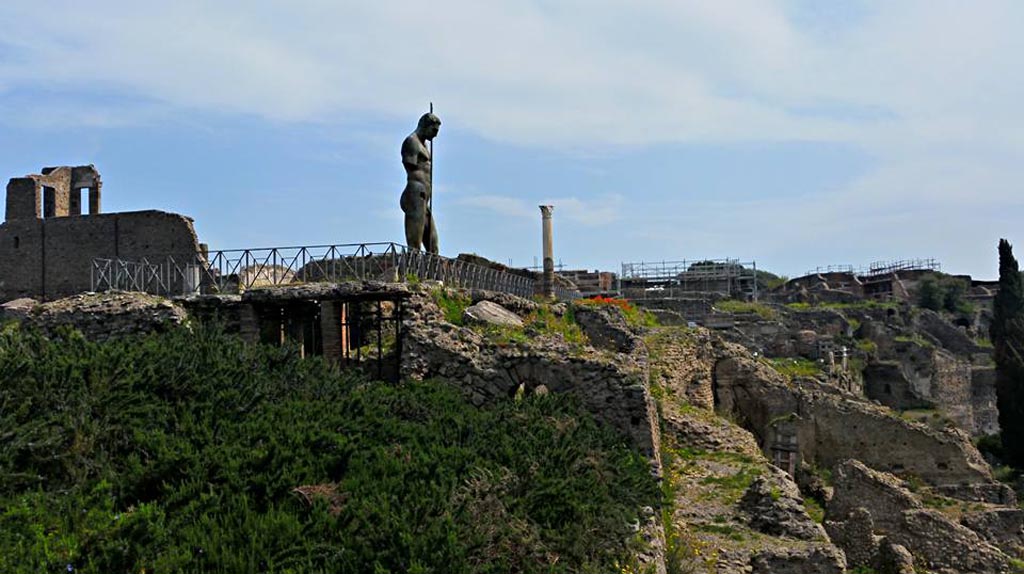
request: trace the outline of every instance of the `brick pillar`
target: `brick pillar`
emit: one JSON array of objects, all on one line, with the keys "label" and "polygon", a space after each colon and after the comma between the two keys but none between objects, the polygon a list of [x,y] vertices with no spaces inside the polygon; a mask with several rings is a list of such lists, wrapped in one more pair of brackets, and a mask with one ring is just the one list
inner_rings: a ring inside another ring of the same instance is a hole
[{"label": "brick pillar", "polygon": [[89,215],[101,214],[101,185],[99,181],[96,181],[94,187],[88,188],[89,192]]},{"label": "brick pillar", "polygon": [[69,199],[69,216],[79,216],[82,214],[81,205],[82,191],[81,187],[76,189],[71,189]]},{"label": "brick pillar", "polygon": [[343,339],[342,322],[343,304],[338,301],[322,301],[320,305],[321,309],[321,328],[324,358],[328,361],[335,364],[340,363],[343,357]]},{"label": "brick pillar", "polygon": [[240,310],[240,327],[239,329],[240,335],[245,342],[252,344],[258,344],[260,341],[260,329],[259,316],[256,310],[252,304],[243,304]]},{"label": "brick pillar", "polygon": [[41,188],[33,178],[14,178],[9,181],[6,190],[6,221],[22,219],[42,219],[41,200]]}]

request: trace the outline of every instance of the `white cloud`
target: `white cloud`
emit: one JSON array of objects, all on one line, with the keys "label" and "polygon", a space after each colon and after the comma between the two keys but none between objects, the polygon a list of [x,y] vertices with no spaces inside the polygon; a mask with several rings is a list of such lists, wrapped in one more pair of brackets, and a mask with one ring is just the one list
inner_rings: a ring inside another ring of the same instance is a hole
[{"label": "white cloud", "polygon": [[[486,3],[458,0],[418,3],[391,1],[337,4],[311,0],[288,3],[287,8],[266,2],[225,5],[189,0],[158,4],[110,0],[83,10],[68,1],[63,8],[15,1],[0,8],[4,21],[18,22],[4,39],[14,56],[0,65],[5,84],[86,90],[113,87],[169,105],[257,114],[274,119],[335,120],[366,112],[404,116],[433,99],[455,124],[497,140],[577,147],[674,141],[810,139],[840,140],[877,145],[908,140],[977,137],[987,128],[993,138],[1012,131],[999,122],[1021,96],[1022,74],[1014,61],[1024,42],[1014,28],[1024,8],[1011,0],[969,3],[921,0],[878,5],[854,28],[837,27],[832,37],[799,27],[789,12],[793,2],[641,0],[628,6],[606,0],[571,1],[552,6],[506,0]],[[825,105],[853,110],[868,108],[890,112],[895,121],[867,123],[858,118],[794,113],[793,109]],[[52,18],[61,12],[74,13],[76,18]]]},{"label": "white cloud", "polygon": [[[1014,0],[916,0],[842,3],[857,10],[857,18],[831,13],[838,4],[787,0],[638,0],[626,4],[609,0],[568,0],[556,3],[468,0],[345,2],[310,1],[214,3],[186,0],[169,3],[99,0],[85,9],[70,0],[42,4],[28,0],[8,0],[0,6],[0,21],[11,23],[0,42],[0,102],[18,107],[2,111],[0,122],[41,122],[76,118],[61,101],[7,98],[9,94],[42,89],[52,93],[115,93],[141,104],[121,115],[100,104],[80,118],[97,126],[149,119],[162,107],[249,114],[280,121],[340,122],[366,116],[413,117],[432,100],[447,124],[499,142],[590,152],[611,147],[680,142],[704,143],[800,140],[847,143],[878,159],[878,169],[845,188],[811,198],[747,204],[652,206],[642,213],[666,213],[665,232],[703,234],[700,241],[732,241],[724,223],[766,227],[765,247],[794,248],[814,233],[818,243],[898,233],[912,245],[944,226],[920,220],[925,212],[982,229],[992,208],[1021,209],[1019,182],[1024,180],[1024,68],[1018,61],[1024,50],[1024,4]],[[617,196],[592,198],[580,193],[549,200],[566,220],[582,225],[607,225],[638,211]],[[458,199],[462,206],[519,218],[536,217],[536,206],[518,198],[480,195]],[[898,214],[920,209],[917,219]]]}]

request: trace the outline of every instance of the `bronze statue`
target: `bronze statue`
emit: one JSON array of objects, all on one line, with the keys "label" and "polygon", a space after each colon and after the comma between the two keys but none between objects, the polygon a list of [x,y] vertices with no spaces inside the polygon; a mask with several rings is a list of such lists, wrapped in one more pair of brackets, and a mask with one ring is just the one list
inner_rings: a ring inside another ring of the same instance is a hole
[{"label": "bronze statue", "polygon": [[435,254],[439,253],[437,232],[432,213],[432,163],[431,150],[427,145],[438,133],[441,122],[439,118],[431,112],[420,117],[416,130],[403,141],[401,152],[403,165],[407,173],[407,184],[401,196],[400,204],[405,216],[405,229],[407,245],[410,249],[418,250],[422,247],[425,251]]}]

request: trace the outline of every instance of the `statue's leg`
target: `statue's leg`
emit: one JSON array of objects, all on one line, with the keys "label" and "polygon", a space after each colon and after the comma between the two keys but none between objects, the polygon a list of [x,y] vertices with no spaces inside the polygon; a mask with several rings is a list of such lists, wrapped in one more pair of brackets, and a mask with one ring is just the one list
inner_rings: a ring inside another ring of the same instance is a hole
[{"label": "statue's leg", "polygon": [[428,253],[439,254],[439,248],[438,235],[435,222],[431,212],[426,215],[426,227],[423,238],[424,244],[424,248]]},{"label": "statue's leg", "polygon": [[420,250],[423,242],[424,220],[422,212],[414,211],[410,211],[405,213],[405,225],[406,243],[407,247],[413,250]]},{"label": "statue's leg", "polygon": [[410,182],[403,194],[401,200],[401,206],[405,214],[405,224],[406,246],[414,250],[420,250],[424,241],[424,228],[426,224],[426,212],[424,202],[419,197],[421,191],[416,184]]}]

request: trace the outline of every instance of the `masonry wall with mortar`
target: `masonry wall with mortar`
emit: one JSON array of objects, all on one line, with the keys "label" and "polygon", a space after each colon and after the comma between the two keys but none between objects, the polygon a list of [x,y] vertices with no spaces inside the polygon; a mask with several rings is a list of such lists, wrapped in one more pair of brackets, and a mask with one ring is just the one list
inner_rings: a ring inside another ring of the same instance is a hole
[{"label": "masonry wall with mortar", "polygon": [[939,431],[902,420],[884,408],[828,392],[824,385],[799,387],[788,384],[776,373],[763,365],[742,357],[740,353],[732,353],[718,362],[714,369],[716,411],[740,418],[765,447],[767,428],[782,417],[791,417],[795,424],[801,459],[828,467],[847,458],[856,458],[874,468],[900,473],[906,472],[914,474],[931,484],[972,483],[991,483],[991,473],[965,433],[953,430]]},{"label": "masonry wall with mortar", "polygon": [[[191,260],[200,250],[191,218],[155,210],[106,214],[100,214],[100,182],[98,174],[92,166],[73,167],[45,168],[43,174],[11,179],[7,187],[6,220],[0,227],[0,302],[22,297],[50,300],[90,290],[92,281],[92,259],[97,258],[120,258],[126,260],[172,256],[179,261]],[[81,215],[82,188],[89,190],[89,215]]]}]

